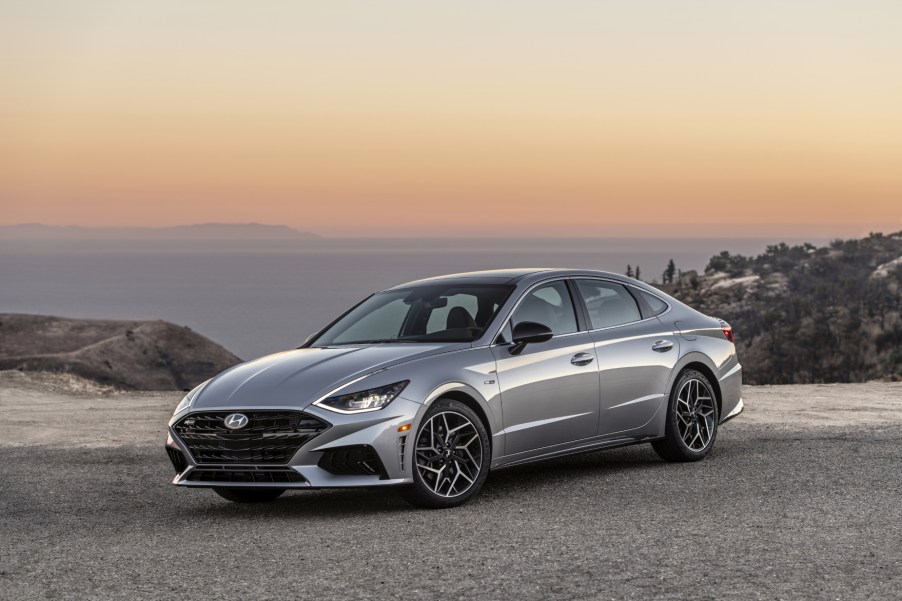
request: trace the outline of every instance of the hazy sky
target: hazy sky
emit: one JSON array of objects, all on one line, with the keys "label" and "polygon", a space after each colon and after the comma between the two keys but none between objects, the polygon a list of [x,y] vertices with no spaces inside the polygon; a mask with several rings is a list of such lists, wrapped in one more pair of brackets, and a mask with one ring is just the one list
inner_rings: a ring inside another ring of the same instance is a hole
[{"label": "hazy sky", "polygon": [[709,224],[738,223],[718,235],[810,232],[843,235],[869,229],[902,230],[902,1],[711,1],[529,2],[141,0],[0,1],[0,223],[32,222],[93,225],[156,225],[216,221],[254,221],[285,224],[333,235],[586,234],[596,232],[695,234]]}]

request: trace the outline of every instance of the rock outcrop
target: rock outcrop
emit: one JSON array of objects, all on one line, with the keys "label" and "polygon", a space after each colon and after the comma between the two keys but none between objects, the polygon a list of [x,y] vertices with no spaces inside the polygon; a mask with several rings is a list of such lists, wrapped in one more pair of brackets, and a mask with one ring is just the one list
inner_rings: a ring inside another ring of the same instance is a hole
[{"label": "rock outcrop", "polygon": [[0,370],[11,370],[68,373],[102,384],[125,390],[174,390],[191,388],[227,368],[238,363],[240,359],[221,346],[187,328],[162,321],[135,321],[72,319],[48,316],[17,314],[0,314]]},{"label": "rock outcrop", "polygon": [[723,253],[712,258],[704,274],[684,272],[673,283],[660,286],[663,290],[704,313],[724,319],[733,326],[745,381],[751,384],[795,384],[902,379],[902,232],[891,235],[874,234],[861,240],[834,241],[828,247],[773,245],[756,258]]}]

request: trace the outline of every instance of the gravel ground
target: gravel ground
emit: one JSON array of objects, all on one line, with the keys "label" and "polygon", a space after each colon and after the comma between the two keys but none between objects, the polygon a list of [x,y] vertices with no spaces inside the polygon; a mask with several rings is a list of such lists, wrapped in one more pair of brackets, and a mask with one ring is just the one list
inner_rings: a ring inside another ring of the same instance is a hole
[{"label": "gravel ground", "polygon": [[259,599],[649,599],[898,599],[902,581],[902,384],[746,387],[746,413],[722,427],[713,455],[698,464],[668,465],[659,460],[647,445],[572,457],[492,473],[479,498],[460,508],[442,511],[413,510],[388,490],[291,492],[269,505],[236,505],[206,491],[171,487],[172,469],[162,449],[165,424],[179,394],[118,393],[8,372],[0,375],[0,599],[163,599],[186,598]]}]

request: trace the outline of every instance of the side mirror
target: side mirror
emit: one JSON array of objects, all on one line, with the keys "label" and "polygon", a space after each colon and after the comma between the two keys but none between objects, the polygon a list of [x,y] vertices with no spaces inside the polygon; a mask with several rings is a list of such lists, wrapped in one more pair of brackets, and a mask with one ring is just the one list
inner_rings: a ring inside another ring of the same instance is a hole
[{"label": "side mirror", "polygon": [[527,344],[531,344],[545,342],[549,340],[553,337],[553,333],[551,329],[545,325],[534,322],[523,321],[519,323],[514,327],[512,336],[514,345],[510,348],[511,354],[516,355],[520,353]]}]

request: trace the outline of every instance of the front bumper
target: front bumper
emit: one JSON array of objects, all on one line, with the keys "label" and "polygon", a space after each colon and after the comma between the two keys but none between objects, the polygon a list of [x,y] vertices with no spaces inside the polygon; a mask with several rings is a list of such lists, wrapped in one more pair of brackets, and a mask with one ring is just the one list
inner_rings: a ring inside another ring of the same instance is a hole
[{"label": "front bumper", "polygon": [[[196,461],[188,444],[180,438],[173,426],[194,413],[208,413],[212,411],[248,412],[268,410],[300,410],[295,407],[233,407],[207,408],[178,415],[170,421],[166,446],[177,472],[172,483],[178,486],[206,488],[213,487],[244,488],[270,487],[283,488],[335,488],[389,486],[412,483],[413,434],[425,409],[421,404],[399,397],[382,410],[357,414],[339,414],[312,405],[301,410],[328,423],[330,427],[302,445],[286,463],[272,464],[209,463]],[[352,461],[360,457],[358,449],[370,449],[378,458],[380,465],[379,473],[336,473],[336,464]],[[399,427],[411,423],[410,430],[399,432]],[[181,466],[173,450],[181,454],[183,461]]]}]

